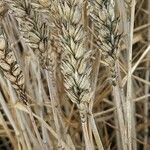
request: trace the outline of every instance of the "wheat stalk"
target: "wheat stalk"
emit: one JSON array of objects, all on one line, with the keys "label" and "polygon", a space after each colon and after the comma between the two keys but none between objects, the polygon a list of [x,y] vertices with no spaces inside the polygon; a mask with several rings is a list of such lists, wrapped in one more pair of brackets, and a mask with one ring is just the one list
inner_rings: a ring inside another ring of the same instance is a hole
[{"label": "wheat stalk", "polygon": [[135,126],[134,115],[134,110],[133,108],[134,104],[132,100],[132,47],[133,49],[132,43],[133,37],[134,21],[134,17],[136,1],[134,0],[133,0],[129,3],[131,4],[130,11],[131,11],[130,14],[130,22],[129,31],[130,33],[128,37],[129,42],[128,45],[129,43],[128,50],[128,65],[127,82],[127,87],[126,104],[127,121],[127,128],[128,144],[128,149],[130,150],[135,149],[136,145],[136,142],[133,141],[132,136],[136,137],[135,132],[133,128]]}]

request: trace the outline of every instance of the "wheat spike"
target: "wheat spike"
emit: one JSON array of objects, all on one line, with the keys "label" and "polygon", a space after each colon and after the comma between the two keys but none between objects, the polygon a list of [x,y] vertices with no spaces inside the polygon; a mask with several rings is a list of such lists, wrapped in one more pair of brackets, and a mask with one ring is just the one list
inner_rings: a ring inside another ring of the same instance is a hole
[{"label": "wheat spike", "polygon": [[93,149],[89,138],[87,127],[87,121],[88,105],[91,99],[91,87],[90,82],[91,64],[90,59],[91,51],[86,48],[85,47],[85,40],[86,35],[83,27],[82,18],[82,8],[83,4],[82,1],[75,0],[67,1],[62,1],[60,0],[57,6],[58,6],[60,16],[61,20],[61,25],[60,42],[62,49],[62,66],[61,64],[62,71],[64,78],[64,84],[66,92],[70,100],[77,105],[80,114],[80,118],[81,120],[83,133],[85,142],[85,146],[87,150]]},{"label": "wheat spike", "polygon": [[14,88],[20,96],[20,98],[24,101],[22,102],[27,103],[27,99],[24,91],[24,75],[19,65],[16,60],[16,59],[12,50],[7,48],[7,44],[5,39],[2,35],[0,38],[0,68],[3,72],[5,77],[9,80]]},{"label": "wheat spike", "polygon": [[113,0],[104,0],[106,1],[100,0],[96,0],[94,1],[89,1],[91,8],[91,10],[90,15],[94,23],[96,29],[96,33],[98,37],[97,45],[98,45],[103,54],[105,62],[107,63],[109,68],[112,84],[115,85],[116,83],[116,78],[117,76],[115,70],[115,63],[117,59],[117,49],[121,34],[118,34],[117,25],[118,27],[118,18],[116,18],[114,10],[115,4]]},{"label": "wheat spike", "polygon": [[[13,51],[10,49],[9,49],[7,41],[2,34],[0,37],[0,67],[3,72],[5,77],[10,81],[12,85],[19,95],[21,99],[26,105],[28,102],[27,97],[25,93],[24,84],[24,75],[18,63],[17,62],[16,58]],[[0,2],[0,10],[1,8],[0,14],[2,20],[4,16],[8,11],[8,5],[4,2]],[[3,32],[3,29],[1,29],[1,32]]]},{"label": "wheat spike", "polygon": [[[27,95],[25,93],[24,83],[25,81],[24,75],[19,64],[18,63],[13,51],[9,48],[7,40],[4,36],[3,32],[3,27],[2,27],[1,27],[0,44],[0,68],[2,71],[4,75],[11,83],[13,87],[16,91],[20,97],[20,98],[26,105],[28,102]],[[9,8],[9,6],[3,1],[1,2],[0,3],[0,15],[2,20],[2,22],[4,18],[6,13],[8,12]],[[3,24],[1,25],[3,26]]]},{"label": "wheat spike", "polygon": [[7,0],[10,2],[9,5],[11,9],[14,13],[19,26],[20,33],[21,33],[26,44],[33,50],[39,61],[43,69],[47,69],[50,64],[49,55],[51,53],[47,52],[49,51],[50,40],[49,42],[50,30],[50,29],[47,21],[44,19],[43,15],[35,11],[30,2],[30,1],[23,0],[19,1],[11,1]]},{"label": "wheat spike", "polygon": [[65,86],[68,96],[72,102],[77,104],[78,105],[81,103],[88,103],[90,100],[90,78],[91,66],[89,62],[90,55],[90,51],[86,49],[85,50],[84,44],[85,40],[84,40],[86,35],[85,34],[82,23],[81,22],[82,14],[81,16],[82,8],[82,3],[76,0],[68,2],[70,1],[62,2],[64,1],[59,1],[59,12],[62,18],[62,29],[60,38],[61,44],[63,50],[62,59],[62,72],[64,76]]}]

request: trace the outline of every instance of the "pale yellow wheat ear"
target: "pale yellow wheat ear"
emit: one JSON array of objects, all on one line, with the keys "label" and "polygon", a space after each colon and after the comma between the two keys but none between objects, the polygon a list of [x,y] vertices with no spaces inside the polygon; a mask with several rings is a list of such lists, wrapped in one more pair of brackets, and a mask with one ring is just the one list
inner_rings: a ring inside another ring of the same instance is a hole
[{"label": "pale yellow wheat ear", "polygon": [[66,91],[71,101],[77,104],[78,105],[80,105],[80,103],[88,103],[90,100],[90,74],[91,70],[90,59],[90,50],[86,49],[84,45],[85,41],[85,34],[81,20],[82,16],[81,17],[82,7],[81,9],[82,3],[81,4],[77,1],[68,2],[64,2],[60,1],[59,11],[62,18],[62,25],[61,23],[62,29],[60,37],[60,40],[62,48],[62,72],[64,76]]},{"label": "pale yellow wheat ear", "polygon": [[82,1],[75,0],[67,1],[63,1],[59,0],[57,4],[61,18],[61,25],[60,38],[60,42],[62,49],[62,65],[61,65],[63,76],[64,74],[64,83],[67,94],[71,101],[77,105],[79,109],[82,125],[83,125],[84,135],[87,150],[89,148],[88,145],[90,146],[88,134],[86,130],[88,129],[84,128],[84,127],[87,121],[87,118],[88,104],[91,99],[90,90],[91,90],[90,81],[91,66],[90,61],[90,50],[86,49],[84,43],[85,45],[85,34],[82,21],[82,8],[83,4]]}]

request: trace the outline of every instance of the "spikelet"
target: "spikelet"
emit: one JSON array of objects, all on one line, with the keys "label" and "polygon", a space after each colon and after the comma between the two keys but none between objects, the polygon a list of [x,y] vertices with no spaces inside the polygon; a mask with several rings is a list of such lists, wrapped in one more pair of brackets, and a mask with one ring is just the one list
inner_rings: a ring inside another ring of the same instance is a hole
[{"label": "spikelet", "polygon": [[121,35],[119,34],[118,33],[117,27],[118,23],[118,18],[116,18],[114,10],[115,5],[114,0],[104,0],[106,1],[100,0],[93,0],[95,1],[89,0],[89,3],[91,7],[90,12],[91,19],[93,20],[96,29],[96,33],[99,40],[98,40],[97,44],[99,48],[102,52],[105,62],[108,64],[109,68],[111,81],[113,85],[116,85],[116,78],[117,76],[115,70],[115,63],[117,59],[117,49],[118,45]]},{"label": "spikelet", "polygon": [[[82,4],[79,0],[75,0],[73,1],[59,1],[58,9],[62,20],[61,28],[62,28],[61,32],[60,41],[62,49],[62,72],[64,76],[64,79],[65,83],[64,83],[66,90],[68,96],[73,103],[77,104],[77,105],[80,110],[81,106],[79,105],[83,105],[86,106],[86,105],[90,100],[90,71],[91,73],[90,54],[91,54],[90,50],[85,49],[84,42],[85,44],[85,36],[86,36],[84,31],[81,19],[82,17]],[[81,112],[81,116],[85,116],[85,111],[86,107],[84,107],[84,111],[79,111]],[[83,121],[84,122],[86,117],[81,117],[81,121]]]}]

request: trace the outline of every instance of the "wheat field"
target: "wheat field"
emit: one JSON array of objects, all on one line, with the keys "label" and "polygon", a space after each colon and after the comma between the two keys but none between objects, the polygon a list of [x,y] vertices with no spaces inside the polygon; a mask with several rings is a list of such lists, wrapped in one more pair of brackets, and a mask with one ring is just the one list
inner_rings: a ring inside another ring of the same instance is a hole
[{"label": "wheat field", "polygon": [[150,150],[150,0],[0,0],[0,150]]}]

